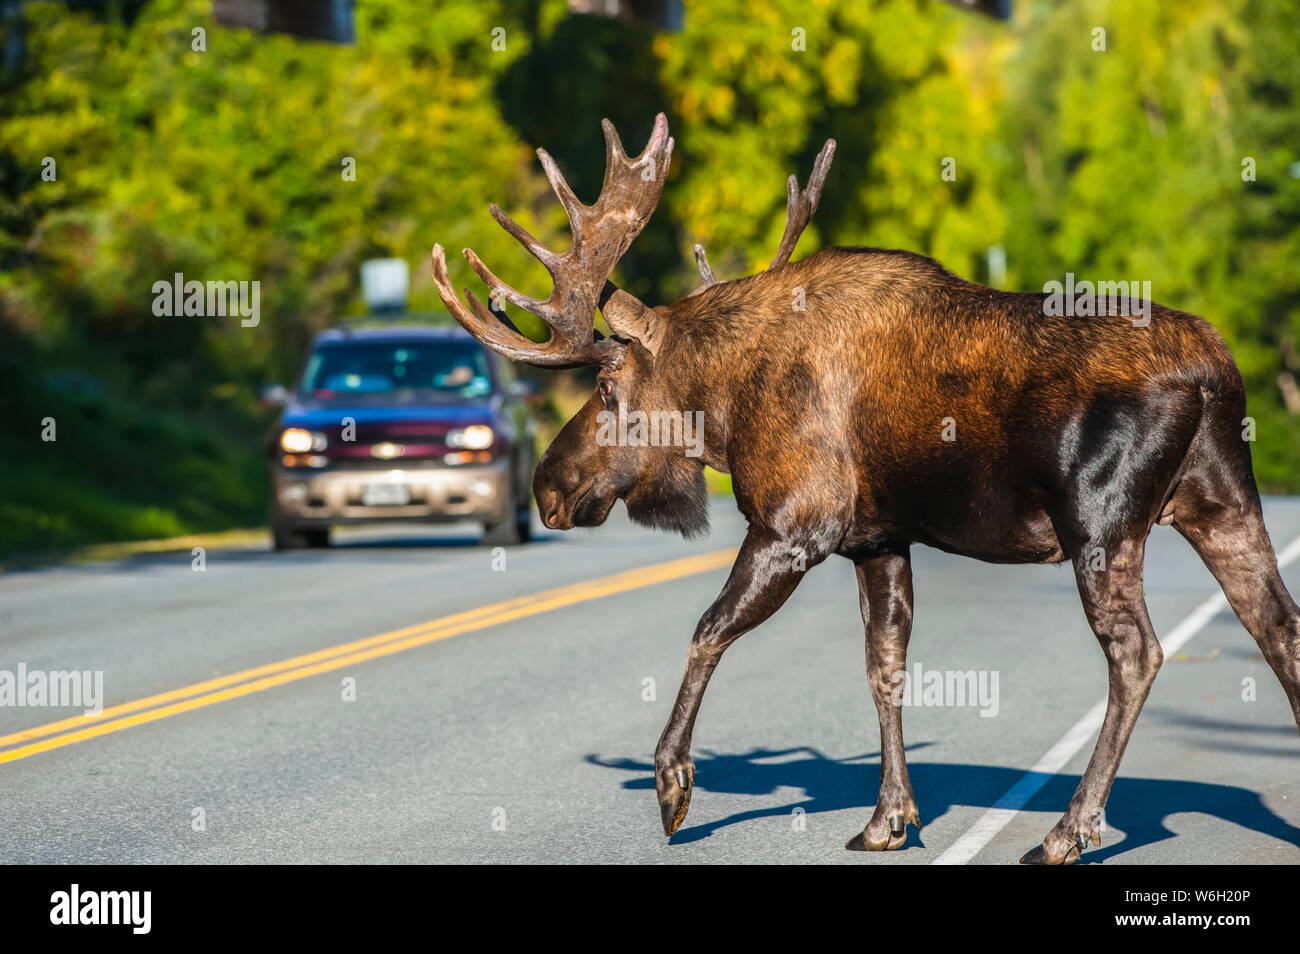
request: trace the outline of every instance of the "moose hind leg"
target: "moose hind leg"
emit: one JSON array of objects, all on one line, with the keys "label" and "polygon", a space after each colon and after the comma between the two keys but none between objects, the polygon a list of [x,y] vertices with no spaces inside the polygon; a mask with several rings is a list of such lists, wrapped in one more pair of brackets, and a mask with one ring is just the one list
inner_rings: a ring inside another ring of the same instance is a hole
[{"label": "moose hind leg", "polygon": [[1300,611],[1280,576],[1273,547],[1265,528],[1257,497],[1252,494],[1242,503],[1225,503],[1220,495],[1198,481],[1184,481],[1175,498],[1174,527],[1189,541],[1219,583],[1234,612],[1255,641],[1284,688],[1296,722],[1300,727]]},{"label": "moose hind leg", "polygon": [[867,668],[869,684],[878,713],[881,737],[881,775],[879,795],[872,817],[864,829],[846,843],[846,849],[863,851],[895,850],[904,846],[907,839],[906,825],[912,823],[920,830],[921,822],[909,779],[905,756],[900,707],[895,701],[895,695],[906,668],[906,655],[913,615],[913,597],[910,560],[905,552],[865,558],[856,565],[862,614],[867,634]]},{"label": "moose hind leg", "polygon": [[1104,568],[1094,568],[1093,554],[1085,552],[1074,558],[1076,578],[1086,615],[1107,658],[1109,690],[1106,712],[1097,745],[1065,814],[1040,844],[1020,859],[1023,864],[1070,864],[1077,861],[1088,841],[1100,846],[1100,817],[1131,733],[1164,657],[1147,613],[1142,588],[1143,540],[1130,538],[1116,545],[1107,556]]}]

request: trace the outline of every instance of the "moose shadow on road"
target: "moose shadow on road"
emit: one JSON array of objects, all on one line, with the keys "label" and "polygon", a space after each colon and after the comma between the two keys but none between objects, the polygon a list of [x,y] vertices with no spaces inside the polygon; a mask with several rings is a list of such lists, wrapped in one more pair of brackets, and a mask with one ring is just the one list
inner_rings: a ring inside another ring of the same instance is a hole
[{"label": "moose shadow on road", "polygon": [[[806,797],[778,806],[752,809],[704,824],[685,826],[670,841],[677,844],[698,841],[727,826],[761,818],[789,815],[796,806],[809,813],[859,809],[863,825],[869,819],[880,780],[878,752],[836,760],[809,746],[781,750],[757,749],[740,755],[701,751],[694,757],[696,791],[761,796],[789,788],[802,790]],[[1120,777],[1115,780],[1106,809],[1106,825],[1125,833],[1125,840],[1085,852],[1083,863],[1098,863],[1119,854],[1176,836],[1164,823],[1166,818],[1180,813],[1198,813],[1213,816],[1300,847],[1300,830],[1270,810],[1256,793],[1242,787],[1185,781]],[[923,822],[934,821],[954,806],[990,807],[1025,774],[1023,770],[1005,767],[909,761],[909,772]],[[1063,812],[1081,776],[1055,774],[1027,805],[1025,810]],[[653,764],[643,760],[588,755],[587,763],[637,774],[622,783],[625,789],[654,792]],[[909,755],[928,743],[908,746]],[[914,831],[908,846],[917,842]],[[856,832],[848,829],[846,839]]]}]

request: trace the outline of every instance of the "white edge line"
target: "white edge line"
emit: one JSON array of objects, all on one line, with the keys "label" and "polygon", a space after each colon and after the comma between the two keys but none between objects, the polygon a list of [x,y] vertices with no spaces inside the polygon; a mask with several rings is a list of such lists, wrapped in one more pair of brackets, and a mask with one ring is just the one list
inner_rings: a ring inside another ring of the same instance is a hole
[{"label": "white edge line", "polygon": [[[1049,751],[962,835],[931,864],[955,865],[968,863],[992,840],[1048,781],[1067,764],[1101,728],[1108,701],[1104,698],[1097,703],[1056,742]],[[1176,653],[1229,604],[1222,592],[1217,592],[1198,606],[1172,630],[1166,638],[1159,641],[1166,656]],[[1278,556],[1279,570],[1300,558],[1300,536],[1296,536]]]}]

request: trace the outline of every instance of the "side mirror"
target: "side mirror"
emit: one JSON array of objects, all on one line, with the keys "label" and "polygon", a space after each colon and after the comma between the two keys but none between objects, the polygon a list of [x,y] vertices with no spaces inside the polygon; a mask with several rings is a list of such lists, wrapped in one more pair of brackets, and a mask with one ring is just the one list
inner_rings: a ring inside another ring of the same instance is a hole
[{"label": "side mirror", "polygon": [[259,396],[259,403],[266,408],[283,408],[289,403],[290,397],[288,390],[280,383],[265,385],[261,390]]}]

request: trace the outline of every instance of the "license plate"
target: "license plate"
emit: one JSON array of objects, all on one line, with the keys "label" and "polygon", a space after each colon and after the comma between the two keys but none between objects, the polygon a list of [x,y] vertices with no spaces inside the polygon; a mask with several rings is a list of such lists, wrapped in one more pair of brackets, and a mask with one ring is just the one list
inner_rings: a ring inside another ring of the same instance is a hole
[{"label": "license plate", "polygon": [[365,506],[403,506],[410,503],[410,490],[405,484],[381,483],[374,483],[366,486],[363,492],[362,501]]}]

